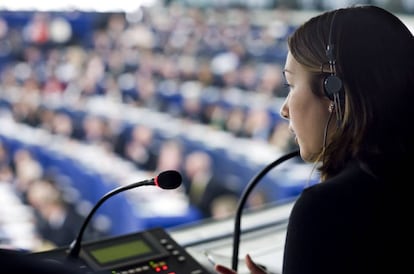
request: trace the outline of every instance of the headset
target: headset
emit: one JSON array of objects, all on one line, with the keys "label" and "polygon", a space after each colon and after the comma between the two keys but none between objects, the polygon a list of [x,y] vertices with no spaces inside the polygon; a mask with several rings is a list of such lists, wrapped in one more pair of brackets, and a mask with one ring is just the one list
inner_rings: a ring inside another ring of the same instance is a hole
[{"label": "headset", "polygon": [[340,122],[342,116],[341,103],[341,99],[340,97],[343,92],[343,85],[342,81],[340,77],[336,75],[336,62],[334,50],[334,45],[332,39],[334,27],[335,19],[336,15],[337,17],[338,9],[332,16],[331,24],[330,25],[329,32],[328,43],[326,47],[326,55],[328,59],[330,71],[330,75],[326,76],[323,82],[323,86],[325,95],[332,101],[333,101],[333,105],[336,112],[336,117],[338,122]]}]

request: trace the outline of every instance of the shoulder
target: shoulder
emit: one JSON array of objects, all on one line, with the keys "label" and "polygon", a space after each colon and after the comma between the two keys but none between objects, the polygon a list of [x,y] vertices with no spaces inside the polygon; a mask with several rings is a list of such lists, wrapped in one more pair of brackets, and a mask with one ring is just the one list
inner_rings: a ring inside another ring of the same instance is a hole
[{"label": "shoulder", "polygon": [[343,211],[352,212],[352,207],[358,208],[361,204],[365,203],[372,198],[373,190],[380,182],[374,177],[360,168],[357,163],[352,163],[338,175],[328,180],[309,187],[303,190],[301,194],[296,201],[292,211],[293,215],[300,215],[305,214],[315,217],[328,217],[325,215],[330,215],[334,216]]},{"label": "shoulder", "polygon": [[334,196],[336,199],[335,195],[342,197],[346,195],[351,195],[355,198],[358,193],[364,193],[365,191],[373,189],[374,186],[378,186],[383,184],[383,178],[376,177],[357,162],[351,162],[337,175],[325,181],[318,184],[312,186],[304,190],[302,194],[306,197],[310,195],[315,196],[324,196],[326,195],[330,197]]}]

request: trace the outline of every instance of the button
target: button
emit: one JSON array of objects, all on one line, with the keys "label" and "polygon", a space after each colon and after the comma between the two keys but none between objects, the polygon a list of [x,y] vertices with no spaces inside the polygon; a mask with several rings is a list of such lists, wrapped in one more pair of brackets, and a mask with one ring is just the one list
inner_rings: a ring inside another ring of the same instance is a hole
[{"label": "button", "polygon": [[178,250],[173,250],[172,253],[174,255],[179,255],[180,253],[180,251]]},{"label": "button", "polygon": [[184,256],[178,256],[177,259],[179,262],[182,262],[186,260],[186,257]]}]

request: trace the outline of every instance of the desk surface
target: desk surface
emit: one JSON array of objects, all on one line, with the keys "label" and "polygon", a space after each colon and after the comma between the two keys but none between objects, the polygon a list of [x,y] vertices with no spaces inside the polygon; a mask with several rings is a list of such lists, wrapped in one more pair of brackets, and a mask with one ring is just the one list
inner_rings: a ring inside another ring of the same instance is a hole
[{"label": "desk surface", "polygon": [[[275,205],[258,210],[247,212],[242,216],[241,225],[241,235],[239,249],[239,264],[238,269],[240,274],[248,273],[244,263],[244,257],[248,252],[256,262],[266,266],[269,271],[273,273],[281,273],[283,251],[287,222],[290,211],[293,205],[293,200],[285,203]],[[174,229],[169,231],[170,235],[191,254],[194,258],[213,272],[212,266],[205,255],[206,251],[216,259],[216,262],[231,266],[233,246],[234,219],[231,218],[219,221],[207,221],[202,223]]]}]

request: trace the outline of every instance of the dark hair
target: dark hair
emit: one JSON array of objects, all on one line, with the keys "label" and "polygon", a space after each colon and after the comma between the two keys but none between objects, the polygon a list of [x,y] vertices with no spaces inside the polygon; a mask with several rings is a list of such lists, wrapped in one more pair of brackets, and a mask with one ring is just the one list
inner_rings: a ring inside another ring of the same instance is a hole
[{"label": "dark hair", "polygon": [[335,21],[332,31],[332,42],[335,46],[333,54],[336,60],[336,73],[342,80],[344,87],[344,97],[341,102],[343,111],[341,123],[336,131],[331,137],[323,152],[322,163],[318,169],[325,178],[335,175],[344,167],[351,158],[355,158],[374,169],[376,164],[393,157],[401,158],[412,153],[414,140],[411,132],[414,104],[414,40],[413,35],[400,19],[384,9],[370,5],[354,6],[326,12],[307,21],[296,30],[288,40],[289,49],[294,58],[315,75],[312,87],[313,93],[323,96],[323,79],[329,71],[323,69],[328,62],[326,51],[332,19],[335,14]]}]

